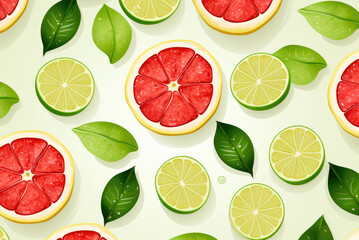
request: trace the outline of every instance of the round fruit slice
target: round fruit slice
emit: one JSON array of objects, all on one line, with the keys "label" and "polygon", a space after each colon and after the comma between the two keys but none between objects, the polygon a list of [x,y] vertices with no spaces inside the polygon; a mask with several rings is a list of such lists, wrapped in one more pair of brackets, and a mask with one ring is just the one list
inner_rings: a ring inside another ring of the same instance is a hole
[{"label": "round fruit slice", "polygon": [[238,102],[249,109],[258,110],[264,110],[269,109],[277,105],[284,100],[288,93],[290,88],[290,81],[288,69],[282,61],[276,57],[269,54],[261,53],[248,56],[239,63],[234,70],[231,77],[231,90],[233,95]]},{"label": "round fruit slice", "polygon": [[332,76],[331,81],[329,85],[328,96],[328,102],[331,110],[336,119],[343,129],[354,136],[359,137],[359,67],[359,51],[356,51],[343,60],[337,67],[334,72]]},{"label": "round fruit slice", "polygon": [[254,239],[258,240],[267,239],[274,235],[278,231],[282,224],[284,217],[284,206],[282,200],[276,191],[266,185],[260,184],[250,184],[240,189],[234,196],[230,205],[230,220],[233,228],[243,236],[249,239]]},{"label": "round fruit slice", "polygon": [[139,23],[146,24],[155,24],[163,21],[169,18],[177,9],[180,3],[180,0],[120,0],[120,4],[123,10],[127,15],[131,19]]},{"label": "round fruit slice", "polygon": [[43,106],[53,113],[63,116],[69,116],[74,115],[84,110],[90,103],[93,97],[95,89],[95,85],[93,77],[91,73],[87,67],[79,61],[69,58],[58,58],[46,63],[39,71],[36,78],[36,82],[35,86],[37,95]]},{"label": "round fruit slice", "polygon": [[322,169],[325,159],[325,152],[323,144],[321,140],[317,134],[309,128],[301,126],[292,126],[281,131],[274,139],[271,144],[270,149],[269,157],[272,168],[278,177],[288,183],[297,185],[307,183],[316,177]]},{"label": "round fruit slice", "polygon": [[117,240],[117,238],[109,231],[105,228],[97,224],[87,223],[83,223],[85,224],[77,224],[65,227],[61,229],[54,233],[45,240]]},{"label": "round fruit slice", "polygon": [[33,223],[44,222],[55,216],[66,204],[70,198],[72,192],[74,179],[74,170],[72,158],[68,151],[57,139],[46,133],[38,131],[24,131],[15,133],[6,136],[0,139],[0,215],[12,221],[22,223]]},{"label": "round fruit slice", "polygon": [[199,162],[192,158],[185,156],[179,156],[171,159],[164,163],[157,172],[155,182],[157,193],[162,203],[170,210],[177,213],[184,214],[192,213],[200,209],[206,202],[209,196],[211,186],[210,185],[210,180],[207,172],[203,166]]},{"label": "round fruit slice", "polygon": [[4,230],[4,229],[0,227],[0,240],[10,240],[10,239],[7,234]]},{"label": "round fruit slice", "polygon": [[157,133],[167,135],[178,135],[191,133],[202,127],[213,115],[217,110],[221,96],[222,86],[221,70],[217,62],[208,51],[201,46],[194,42],[185,40],[177,40],[162,43],[154,46],[146,51],[135,61],[128,75],[126,85],[126,99],[132,111],[139,122],[149,129]]},{"label": "round fruit slice", "polygon": [[22,15],[24,12],[27,6],[28,2],[28,0],[0,0],[0,33],[5,31],[15,24]]},{"label": "round fruit slice", "polygon": [[249,34],[257,30],[267,23],[278,11],[283,0],[193,0],[195,6],[201,17],[208,25],[218,31],[229,34]]},{"label": "round fruit slice", "polygon": [[355,231],[346,239],[349,240],[358,240],[359,238],[359,229]]}]

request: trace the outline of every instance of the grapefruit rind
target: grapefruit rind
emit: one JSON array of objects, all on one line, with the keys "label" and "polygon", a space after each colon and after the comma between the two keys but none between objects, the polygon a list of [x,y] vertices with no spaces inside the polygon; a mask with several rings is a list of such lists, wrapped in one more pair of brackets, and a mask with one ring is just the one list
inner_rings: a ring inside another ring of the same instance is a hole
[{"label": "grapefruit rind", "polygon": [[45,239],[46,240],[56,240],[60,239],[68,233],[70,233],[76,231],[94,231],[99,233],[100,235],[108,240],[117,240],[117,238],[108,230],[102,226],[97,224],[89,223],[82,223],[80,224],[76,224],[65,227],[58,230]]},{"label": "grapefruit rind", "polygon": [[16,214],[14,211],[10,211],[4,208],[0,204],[0,216],[17,223],[39,223],[47,221],[55,216],[65,207],[69,200],[71,196],[73,188],[74,182],[74,166],[72,157],[70,153],[62,143],[55,138],[49,134],[41,131],[20,131],[5,136],[0,139],[0,146],[10,143],[14,140],[24,137],[28,137],[39,138],[45,140],[48,144],[53,146],[63,155],[65,163],[65,170],[63,174],[66,176],[66,182],[65,187],[61,196],[56,203],[54,203],[49,207],[41,212],[31,215],[24,216]]},{"label": "grapefruit rind", "polygon": [[334,116],[339,124],[345,131],[354,136],[359,138],[359,127],[357,127],[350,123],[346,118],[344,114],[341,110],[338,103],[337,98],[337,87],[340,81],[342,81],[341,78],[342,75],[348,66],[356,60],[359,59],[359,50],[358,50],[349,55],[345,59],[341,61],[334,71],[328,89],[328,103],[331,111]]},{"label": "grapefruit rind", "polygon": [[28,2],[28,0],[19,0],[18,5],[12,14],[6,17],[4,20],[0,21],[0,33],[1,33],[7,30],[13,26],[20,18],[23,14],[27,6]]},{"label": "grapefruit rind", "polygon": [[348,240],[355,240],[359,239],[359,229],[358,229],[352,233],[351,234],[347,239]]},{"label": "grapefruit rind", "polygon": [[273,0],[271,5],[266,12],[262,14],[256,18],[247,22],[239,23],[234,23],[227,21],[222,18],[219,18],[209,13],[203,5],[201,0],[192,0],[197,10],[201,17],[207,25],[214,29],[218,31],[226,34],[239,35],[243,35],[250,34],[256,31],[262,27],[272,19],[276,14],[281,6],[282,0]]},{"label": "grapefruit rind", "polygon": [[[199,129],[208,122],[215,113],[219,105],[222,91],[222,76],[220,66],[213,56],[203,47],[197,43],[189,40],[171,40],[173,41],[168,41],[157,44],[147,50],[138,57],[132,65],[126,80],[125,93],[127,103],[138,121],[145,127],[154,132],[164,135],[181,135],[193,133]],[[133,83],[135,78],[138,74],[139,70],[143,63],[153,55],[159,53],[161,50],[172,47],[187,47],[192,49],[206,59],[211,65],[213,72],[213,79],[212,84],[214,89],[212,99],[206,111],[203,115],[199,115],[194,121],[181,126],[171,128],[163,126],[159,123],[152,122],[145,117],[140,110],[140,106],[136,103],[133,91]]]}]

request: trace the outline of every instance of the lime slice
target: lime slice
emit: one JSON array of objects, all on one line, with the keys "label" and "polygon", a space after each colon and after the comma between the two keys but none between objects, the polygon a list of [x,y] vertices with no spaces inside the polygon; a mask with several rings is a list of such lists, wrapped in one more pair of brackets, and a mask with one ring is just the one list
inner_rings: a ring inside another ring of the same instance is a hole
[{"label": "lime slice", "polygon": [[10,239],[7,234],[4,230],[4,229],[0,227],[0,240],[9,240]]},{"label": "lime slice", "polygon": [[41,103],[50,111],[58,115],[67,116],[74,115],[84,110],[88,106],[92,99],[94,94],[95,86],[94,80],[92,75],[88,68],[83,64],[76,60],[68,58],[58,58],[46,63],[39,71],[36,78],[36,93]]},{"label": "lime slice", "polygon": [[177,9],[180,3],[180,0],[120,0],[120,4],[122,8],[127,15],[129,17],[133,20],[139,23],[146,24],[153,24],[161,22],[165,20],[171,16]]},{"label": "lime slice", "polygon": [[231,76],[231,90],[233,95],[238,102],[249,109],[258,110],[264,110],[269,109],[277,105],[284,100],[288,93],[290,88],[290,81],[288,69],[282,61],[276,57],[269,54],[261,53],[257,53],[249,56],[242,60],[236,67]]},{"label": "lime slice", "polygon": [[279,177],[286,182],[295,185],[307,183],[316,177],[320,172],[324,164],[325,154],[323,143],[317,134],[309,128],[301,126],[292,126],[281,131],[273,140],[270,147],[270,161],[272,168],[277,175]]},{"label": "lime slice", "polygon": [[177,213],[186,214],[194,212],[200,209],[208,199],[210,191],[210,180],[207,172],[203,166],[197,161],[192,158],[184,156],[179,156],[171,159],[164,163],[157,172],[155,183],[157,193],[162,203],[170,210]]},{"label": "lime slice", "polygon": [[281,197],[271,188],[262,184],[250,184],[240,189],[234,196],[230,205],[230,220],[233,228],[245,237],[251,239],[266,239],[274,235],[279,230],[284,218],[284,207]]}]

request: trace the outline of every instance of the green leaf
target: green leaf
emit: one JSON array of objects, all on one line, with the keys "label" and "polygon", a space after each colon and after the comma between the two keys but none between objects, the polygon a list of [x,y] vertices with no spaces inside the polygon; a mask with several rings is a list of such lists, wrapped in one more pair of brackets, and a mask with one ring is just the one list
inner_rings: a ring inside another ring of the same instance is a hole
[{"label": "green leaf", "polygon": [[136,176],[134,167],[130,169],[115,176],[109,181],[104,189],[102,196],[101,203],[101,207],[102,213],[104,220],[105,225],[110,222],[115,220],[123,216],[129,212],[135,205],[139,197],[140,191],[139,185]]},{"label": "green leaf", "polygon": [[188,234],[183,234],[176,237],[169,239],[172,240],[217,240],[217,239],[209,235],[201,233],[186,233]]},{"label": "green leaf", "polygon": [[305,85],[311,83],[317,76],[320,70],[328,66],[324,58],[319,54],[313,50],[309,48],[303,46],[295,45],[290,45],[284,47],[277,51],[274,55],[283,61],[288,68],[290,73],[290,78],[292,83],[300,85]]},{"label": "green leaf", "polygon": [[334,240],[334,239],[330,230],[324,218],[324,216],[322,216],[298,239],[301,240],[309,240],[307,239],[314,240]]},{"label": "green leaf", "polygon": [[77,31],[79,27],[81,20],[81,13],[76,0],[61,0],[61,1],[52,6],[45,15],[42,22],[41,29],[41,36],[43,44],[43,53],[44,55],[49,51],[57,48],[62,46],[68,42],[73,38]]},{"label": "green leaf", "polygon": [[217,122],[217,128],[214,139],[214,143],[215,149],[218,155],[223,162],[229,166],[235,169],[249,173],[253,176],[254,155],[254,151],[252,141],[246,133],[240,129],[234,126],[228,124]]},{"label": "green leaf", "polygon": [[73,129],[74,133],[78,136],[87,150],[97,157],[101,159],[106,161],[111,162],[117,161],[125,157],[128,153],[133,152],[138,150],[138,146],[136,141],[132,135],[127,130],[120,126],[116,124],[108,122],[92,122]]},{"label": "green leaf", "polygon": [[0,119],[4,117],[9,111],[12,106],[13,105],[18,102],[19,102],[19,98],[15,91],[10,87],[4,83],[0,82]]},{"label": "green leaf", "polygon": [[348,212],[359,216],[359,174],[356,172],[350,169],[330,164],[330,169],[328,182],[328,186],[330,195],[333,200],[339,207]]},{"label": "green leaf", "polygon": [[324,1],[322,2],[315,3],[299,10],[299,11],[306,19],[311,26],[319,33],[328,38],[335,40],[340,40],[344,39],[348,37],[359,28],[359,13],[356,9],[349,5],[338,1]]},{"label": "green leaf", "polygon": [[92,33],[93,40],[97,47],[106,54],[109,58],[111,64],[113,64],[120,60],[125,54],[129,47],[131,41],[132,35],[132,30],[130,25],[122,15],[113,9],[104,4],[96,16],[93,26]]}]

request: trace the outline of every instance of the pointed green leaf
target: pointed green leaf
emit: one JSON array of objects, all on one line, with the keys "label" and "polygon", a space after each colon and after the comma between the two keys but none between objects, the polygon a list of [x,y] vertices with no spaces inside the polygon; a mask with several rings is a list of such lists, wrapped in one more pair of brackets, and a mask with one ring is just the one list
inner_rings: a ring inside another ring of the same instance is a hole
[{"label": "pointed green leaf", "polygon": [[106,161],[111,162],[117,161],[125,157],[128,153],[133,152],[138,150],[138,146],[136,141],[132,135],[127,130],[120,126],[116,124],[108,122],[92,122],[73,129],[74,133],[78,136],[87,150],[97,157],[101,159]]},{"label": "pointed green leaf", "polygon": [[132,30],[130,25],[122,15],[113,9],[104,4],[100,11],[98,13],[94,21],[92,33],[93,40],[97,47],[106,54],[109,58],[111,64],[113,64],[120,60],[125,54],[129,47],[131,41],[132,35]]},{"label": "pointed green leaf", "polygon": [[330,169],[328,182],[328,186],[330,195],[333,200],[339,207],[348,212],[359,216],[359,174],[356,172],[350,169],[334,165],[335,164],[330,164]]},{"label": "pointed green leaf", "polygon": [[291,45],[284,47],[277,51],[274,55],[283,61],[289,70],[290,74],[290,78],[292,83],[300,85],[305,85],[311,83],[317,76],[320,70],[327,67],[327,64],[324,58],[319,54],[313,50],[309,48],[303,46],[295,45]]},{"label": "pointed green leaf", "polygon": [[207,234],[199,233],[186,233],[188,234],[183,234],[176,237],[169,239],[172,240],[217,240],[217,239]]},{"label": "pointed green leaf", "polygon": [[10,87],[4,83],[0,82],[0,119],[4,117],[9,111],[12,106],[13,105],[18,102],[19,102],[19,98],[15,91]]},{"label": "pointed green leaf", "polygon": [[359,13],[356,9],[349,5],[342,2],[336,1],[325,1],[321,2],[315,3],[299,10],[299,11],[306,19],[311,26],[319,33],[328,38],[335,40],[340,40],[344,39],[348,37],[359,28]]},{"label": "pointed green leaf", "polygon": [[235,126],[219,122],[217,122],[217,128],[214,139],[214,143],[215,149],[218,155],[223,162],[229,166],[235,169],[249,173],[253,176],[254,155],[254,151],[252,142],[248,135],[243,131]]},{"label": "pointed green leaf", "polygon": [[301,240],[309,240],[307,239],[314,240],[334,240],[334,239],[330,230],[324,218],[324,216],[322,216],[298,239]]},{"label": "pointed green leaf", "polygon": [[101,207],[102,213],[104,220],[105,225],[110,222],[115,220],[123,216],[129,212],[135,205],[139,197],[140,191],[139,185],[136,176],[135,171],[134,167],[113,177],[107,184],[103,192],[101,202]]},{"label": "pointed green leaf", "polygon": [[74,36],[78,30],[81,20],[81,13],[76,0],[61,0],[61,1],[52,6],[45,15],[42,22],[41,29],[41,36],[43,44],[43,54],[49,51],[57,48],[62,46],[71,40]]}]

